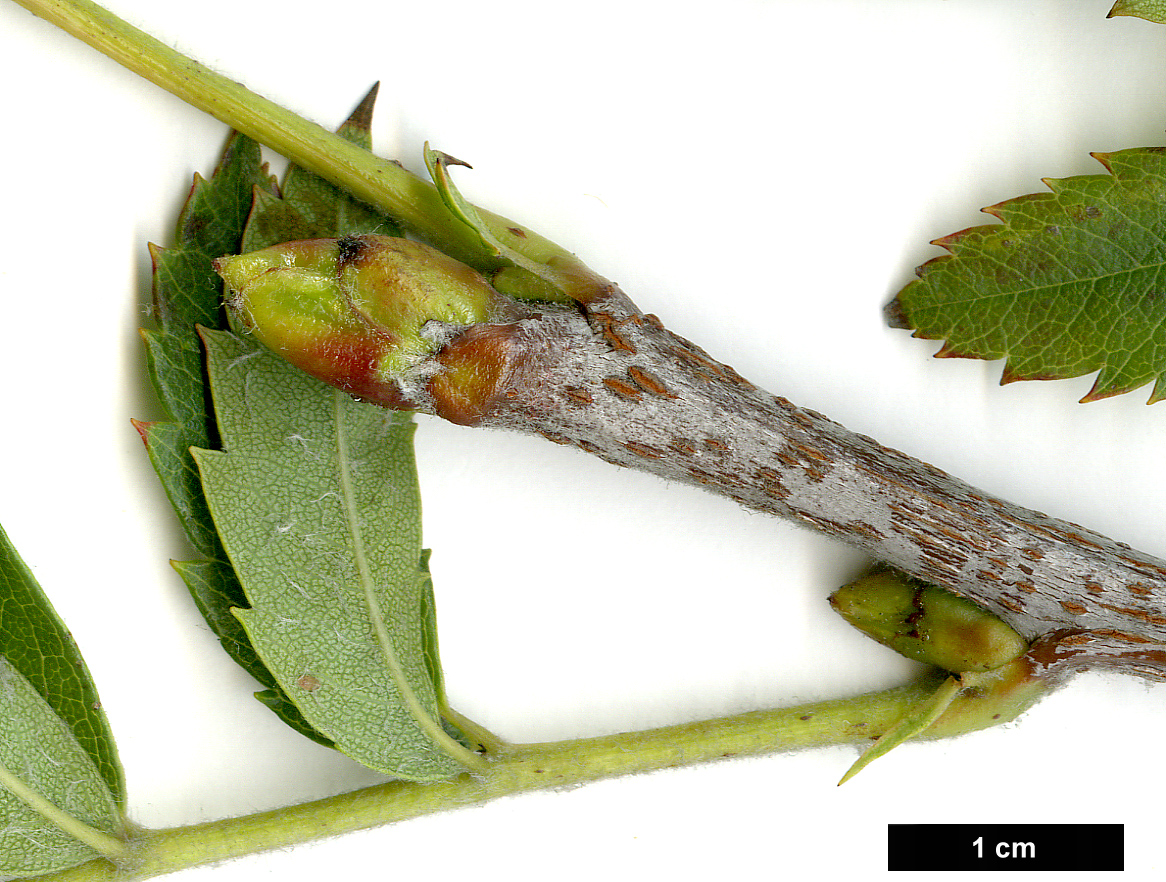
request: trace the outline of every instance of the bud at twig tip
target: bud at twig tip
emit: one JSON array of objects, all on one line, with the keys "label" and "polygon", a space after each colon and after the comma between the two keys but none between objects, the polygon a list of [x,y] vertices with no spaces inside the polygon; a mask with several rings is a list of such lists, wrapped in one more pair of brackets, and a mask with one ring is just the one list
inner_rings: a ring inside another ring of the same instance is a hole
[{"label": "bud at twig tip", "polygon": [[458,330],[494,319],[503,311],[504,299],[473,269],[421,243],[394,237],[366,235],[290,242],[242,255],[220,258],[213,265],[229,286],[227,305],[235,320],[261,343],[314,377],[350,393],[386,406],[412,406],[408,386],[425,380],[440,367],[431,359]]}]

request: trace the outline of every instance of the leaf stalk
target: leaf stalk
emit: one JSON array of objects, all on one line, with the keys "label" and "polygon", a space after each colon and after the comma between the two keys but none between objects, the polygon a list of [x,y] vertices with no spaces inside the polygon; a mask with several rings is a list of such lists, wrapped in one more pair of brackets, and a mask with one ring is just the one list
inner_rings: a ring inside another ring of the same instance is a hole
[{"label": "leaf stalk", "polygon": [[[938,680],[930,675],[913,684],[854,697],[780,709],[756,711],[721,718],[586,739],[515,745],[495,741],[488,769],[481,774],[465,774],[443,782],[422,784],[398,780],[282,809],[184,827],[139,831],[132,841],[132,860],[119,866],[101,860],[36,878],[43,882],[109,882],[148,878],[196,866],[245,856],[485,802],[523,792],[582,784],[602,779],[714,761],[798,749],[866,742],[893,728],[904,715],[934,693]],[[947,736],[982,728],[988,715],[972,718],[955,714],[946,726],[943,717],[926,737]]]}]

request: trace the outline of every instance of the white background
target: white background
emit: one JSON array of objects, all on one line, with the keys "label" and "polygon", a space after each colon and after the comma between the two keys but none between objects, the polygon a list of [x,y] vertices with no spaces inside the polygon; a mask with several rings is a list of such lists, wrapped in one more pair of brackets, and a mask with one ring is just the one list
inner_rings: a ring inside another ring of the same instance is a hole
[{"label": "white background", "polygon": [[[374,135],[379,151],[419,168],[423,140],[475,164],[458,179],[468,196],[565,244],[674,328],[761,385],[1004,496],[1166,556],[1165,405],[1145,407],[1148,391],[1081,406],[1092,379],[997,386],[1001,365],[929,358],[937,346],[884,327],[880,308],[939,249],[927,241],[988,219],[977,208],[1042,188],[1040,179],[1101,171],[1087,153],[1163,143],[1166,120],[1166,28],[1133,19],[1104,20],[1110,0],[881,0],[545,3],[349,1],[300,13],[286,2],[113,0],[118,14],[300,113],[333,128],[375,79],[383,82]],[[167,244],[192,174],[214,168],[226,129],[8,2],[0,0],[1,158],[0,307],[0,519],[71,627],[96,677],[124,759],[135,820],[163,826],[239,814],[345,790],[377,780],[342,757],[298,738],[250,697],[254,686],[219,650],[166,561],[189,556],[129,420],[161,415],[145,381],[138,333],[149,292],[147,241]],[[834,619],[824,597],[864,566],[859,555],[781,522],[534,440],[421,421],[418,450],[449,687],[455,706],[512,740],[538,740],[613,732],[879,688],[911,677],[911,667]],[[182,875],[182,880],[463,878],[474,873],[515,880],[883,877],[887,823],[1125,823],[1129,879],[1160,870],[1163,686],[1086,675],[1006,729],[900,749],[839,790],[833,784],[858,753],[851,747],[739,761],[528,796]]]}]

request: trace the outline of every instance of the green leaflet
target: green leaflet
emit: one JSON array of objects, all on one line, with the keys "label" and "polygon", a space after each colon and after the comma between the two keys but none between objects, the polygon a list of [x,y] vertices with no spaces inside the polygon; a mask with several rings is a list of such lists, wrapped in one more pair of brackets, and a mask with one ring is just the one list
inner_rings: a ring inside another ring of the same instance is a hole
[{"label": "green leaflet", "polygon": [[216,440],[213,416],[210,412],[197,326],[225,326],[221,308],[221,283],[211,266],[212,259],[237,246],[251,207],[253,192],[274,186],[261,161],[259,145],[242,135],[233,135],[220,164],[209,180],[197,176],[178,222],[177,244],[172,248],[151,248],[154,265],[153,306],[160,330],[143,332],[150,378],[171,420],[138,424],[151,461],[190,541],[205,560],[174,564],[210,626],[232,658],[269,689],[275,682],[252,650],[239,623],[228,611],[247,602],[216,535],[189,448],[212,446]]},{"label": "green leaflet", "polygon": [[[246,598],[214,528],[189,448],[215,446],[218,440],[203,367],[203,353],[195,327],[225,328],[226,322],[221,309],[221,282],[210,262],[222,255],[287,240],[373,230],[397,231],[391,222],[319,178],[290,166],[281,193],[263,163],[258,144],[238,133],[231,138],[220,164],[209,180],[197,178],[179,221],[176,247],[166,249],[154,248],[154,309],[162,329],[144,333],[150,377],[172,420],[139,425],[151,460],[190,540],[205,559],[174,564],[200,611],[229,655],[266,688],[256,696],[291,727],[322,744],[331,743],[306,723],[293,703],[288,701],[255,652],[233,609],[246,606]],[[370,148],[369,128],[376,91],[374,87],[339,130],[348,139]]]},{"label": "green leaflet", "polygon": [[74,640],[27,567],[11,544],[5,532],[0,527],[0,655],[31,684],[49,706],[68,726],[77,742],[91,758],[106,786],[118,803],[124,802],[124,776],[108,721],[101,707],[96,688]]},{"label": "green leaflet", "polygon": [[1117,0],[1107,17],[1128,16],[1139,17],[1157,23],[1166,23],[1166,2],[1162,0]]},{"label": "green leaflet", "polygon": [[219,639],[226,652],[267,688],[255,693],[255,697],[269,708],[286,724],[304,736],[326,746],[332,746],[330,741],[309,726],[293,703],[289,702],[278,687],[274,678],[257,655],[242,625],[234,613],[235,609],[246,606],[246,599],[234,570],[228,560],[171,562],[190,592],[198,609]]},{"label": "green leaflet", "polygon": [[1123,393],[1155,380],[1151,403],[1166,397],[1166,240],[1166,148],[1147,148],[1095,155],[1110,173],[1045,181],[1051,192],[1023,196],[984,210],[1000,219],[1001,224],[975,227],[935,241],[952,253],[919,267],[919,280],[905,287],[888,309],[896,322],[915,330],[915,337],[946,340],[938,357],[1008,358],[1001,382],[1074,377],[1100,371],[1085,402]]},{"label": "green leaflet", "polygon": [[123,834],[118,804],[92,759],[65,723],[33,687],[6,659],[0,657],[0,820],[0,872],[7,876],[28,876],[73,866],[99,857],[102,853],[83,841],[95,834],[116,843]]},{"label": "green leaflet", "polygon": [[60,825],[73,826],[100,839],[121,836],[120,804],[124,801],[124,777],[112,736],[89,672],[72,638],[30,572],[0,528],[0,875],[24,876],[68,867],[97,857],[99,852]]},{"label": "green leaflet", "polygon": [[229,333],[207,331],[204,340],[224,451],[193,451],[216,525],[252,607],[236,613],[264,662],[313,727],[351,757],[376,770],[412,780],[438,780],[462,771],[473,756],[442,728],[431,621],[429,583],[420,542],[419,511],[409,416],[362,404],[308,377],[269,353]]},{"label": "green leaflet", "polygon": [[[291,163],[279,188],[255,188],[253,204],[238,245],[215,256],[233,252],[245,253],[283,242],[377,231],[387,235],[400,235],[400,230],[392,220],[356,200],[326,181]],[[273,682],[264,681],[270,688],[256,694],[257,698],[291,726],[311,738],[328,745],[332,742],[309,727],[297,708]],[[338,130],[338,134],[366,149],[371,149],[370,129],[378,85],[374,85]],[[203,615],[216,615],[232,620],[226,630],[240,631],[241,639],[251,648],[234,613],[233,608],[246,606],[224,595],[220,604]]]}]

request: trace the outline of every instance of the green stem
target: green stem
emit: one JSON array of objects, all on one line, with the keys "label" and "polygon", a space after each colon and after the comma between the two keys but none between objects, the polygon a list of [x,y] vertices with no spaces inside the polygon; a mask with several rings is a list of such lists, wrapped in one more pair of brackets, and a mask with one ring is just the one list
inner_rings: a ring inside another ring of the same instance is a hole
[{"label": "green stem", "polygon": [[[434,185],[264,98],[156,40],[89,0],[15,0],[18,4],[83,41],[120,64],[235,129],[251,137],[400,221],[405,227],[457,259],[484,271],[498,268],[502,263],[487,249],[478,233],[448,211]],[[544,264],[552,263],[570,273],[580,273],[582,265],[565,249],[497,215],[479,208],[480,215],[498,240],[531,260]]]},{"label": "green stem", "polygon": [[71,869],[38,877],[43,882],[109,882],[114,880],[143,879],[207,863],[239,857],[479,803],[521,792],[579,784],[605,778],[695,764],[724,758],[867,741],[892,727],[907,711],[936,690],[934,678],[878,693],[784,709],[759,711],[693,723],[587,739],[520,745],[498,745],[486,772],[429,784],[395,781],[283,809],[186,827],[141,832],[135,839],[132,862],[119,867],[104,861],[94,861]]}]

